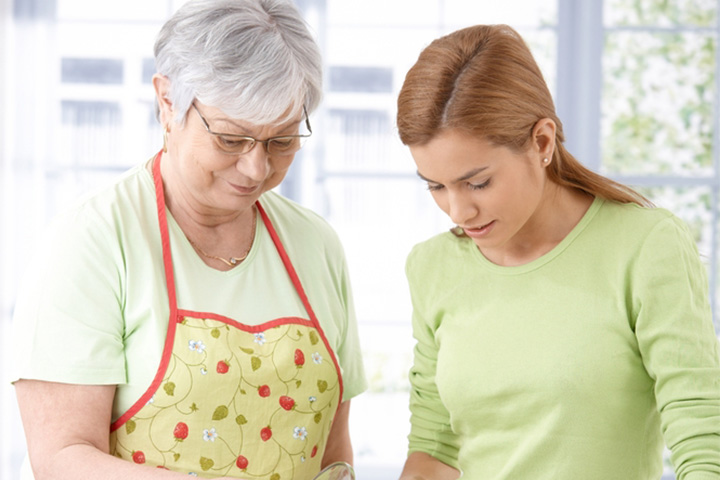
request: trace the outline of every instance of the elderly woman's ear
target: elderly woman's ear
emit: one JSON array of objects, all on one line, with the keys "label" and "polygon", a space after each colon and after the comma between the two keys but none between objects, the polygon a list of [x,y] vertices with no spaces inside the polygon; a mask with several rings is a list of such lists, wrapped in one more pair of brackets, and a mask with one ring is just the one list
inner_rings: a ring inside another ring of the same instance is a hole
[{"label": "elderly woman's ear", "polygon": [[169,97],[170,81],[166,76],[157,73],[152,76],[152,81],[156,96],[157,103],[159,111],[159,120],[162,126],[169,129],[169,126],[173,119],[173,106]]}]

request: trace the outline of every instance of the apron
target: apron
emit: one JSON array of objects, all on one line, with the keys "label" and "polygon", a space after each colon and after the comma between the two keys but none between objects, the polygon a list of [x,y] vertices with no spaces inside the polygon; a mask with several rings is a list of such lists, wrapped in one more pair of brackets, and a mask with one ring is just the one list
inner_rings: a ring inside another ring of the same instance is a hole
[{"label": "apron", "polygon": [[177,309],[177,305],[159,153],[153,169],[170,315],[162,359],[152,384],[133,406],[111,425],[110,454],[129,461],[206,478],[226,476],[262,480],[308,480],[318,473],[333,419],[342,397],[342,380],[337,360],[315,316],[292,264],[267,214],[258,201],[256,206],[301,300],[309,318],[294,317],[271,319],[260,325],[246,325],[218,314]]}]

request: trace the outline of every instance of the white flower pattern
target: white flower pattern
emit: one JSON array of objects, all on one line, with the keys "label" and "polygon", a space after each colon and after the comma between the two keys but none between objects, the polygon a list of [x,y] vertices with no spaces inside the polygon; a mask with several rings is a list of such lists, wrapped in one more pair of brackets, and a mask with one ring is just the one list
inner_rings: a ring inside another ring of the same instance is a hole
[{"label": "white flower pattern", "polygon": [[[269,422],[259,424],[268,426],[268,432],[254,432],[255,442],[270,440],[291,451],[297,466],[319,465],[320,459],[316,458],[317,447],[310,449],[323,440],[328,428],[328,416],[317,414],[337,401],[337,389],[325,395],[328,384],[333,384],[332,372],[325,372],[324,365],[334,366],[332,352],[327,350],[324,344],[317,345],[316,335],[306,333],[302,325],[280,326],[274,328],[285,328],[290,334],[281,337],[284,342],[278,342],[275,330],[257,333],[227,328],[210,320],[188,318],[178,329],[178,342],[173,352],[179,362],[187,366],[190,377],[186,379],[185,368],[180,376],[169,373],[158,390],[161,406],[150,407],[150,420],[159,412],[165,412],[166,397],[186,393],[185,383],[175,383],[179,379],[183,382],[202,379],[198,382],[193,382],[187,402],[190,413],[200,410],[211,415],[213,408],[225,407],[229,410],[220,421],[213,417],[212,423],[198,419],[191,424],[185,411],[172,414],[173,437],[167,434],[167,429],[157,435],[150,431],[146,439],[134,440],[145,450],[147,441],[154,441],[155,437],[181,440],[174,443],[172,452],[182,456],[182,462],[176,459],[177,470],[195,478],[199,477],[200,467],[209,469],[218,460],[214,457],[199,457],[196,452],[186,453],[194,448],[191,444],[203,439],[203,450],[214,452],[230,448],[239,452],[238,441],[231,433],[249,420],[231,410],[230,404],[238,399],[260,402],[271,401],[277,410],[277,394],[265,401],[264,389],[259,395],[249,395],[240,388],[231,399],[221,401],[222,405],[205,405],[200,402],[213,399],[207,399],[208,388],[214,385],[216,363],[240,354],[238,348],[251,357],[250,367],[261,368],[269,374],[282,371],[274,361],[264,361],[266,357],[265,345],[272,349],[281,348],[282,357],[295,377],[280,381],[294,388],[290,394],[279,387],[281,392],[293,396],[280,400],[280,407],[291,413],[282,412],[285,419],[274,424],[275,432],[270,433]],[[118,441],[127,438],[126,429],[119,429]],[[180,428],[175,416],[185,424]],[[153,403],[154,397],[148,400],[149,405]],[[287,405],[298,406],[288,410]],[[309,367],[307,362],[319,368]]]},{"label": "white flower pattern", "polygon": [[207,441],[214,442],[218,435],[215,428],[214,427],[210,429],[205,429],[203,432],[203,438],[207,443]]},{"label": "white flower pattern", "polygon": [[203,342],[199,340],[191,340],[187,343],[189,344],[189,349],[196,352],[200,354],[204,352],[206,347],[205,346]]},{"label": "white flower pattern", "polygon": [[293,433],[293,437],[296,439],[301,440],[305,440],[307,436],[307,431],[305,427],[295,427]]}]

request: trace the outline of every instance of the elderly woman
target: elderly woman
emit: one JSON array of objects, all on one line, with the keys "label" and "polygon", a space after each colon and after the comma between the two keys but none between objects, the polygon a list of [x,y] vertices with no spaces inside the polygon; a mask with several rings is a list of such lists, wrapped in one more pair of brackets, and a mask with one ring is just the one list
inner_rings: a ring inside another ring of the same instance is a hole
[{"label": "elderly woman", "polygon": [[186,478],[188,474],[204,478],[309,479],[331,462],[353,460],[348,430],[349,402],[366,387],[344,254],[334,231],[318,216],[270,190],[279,185],[311,129],[308,117],[321,97],[321,64],[319,51],[295,7],[283,0],[208,0],[187,2],[162,28],[155,47],[157,74],[152,78],[165,139],[162,151],[56,219],[45,237],[43,260],[32,268],[16,307],[17,355],[16,388],[34,479],[143,479]]}]

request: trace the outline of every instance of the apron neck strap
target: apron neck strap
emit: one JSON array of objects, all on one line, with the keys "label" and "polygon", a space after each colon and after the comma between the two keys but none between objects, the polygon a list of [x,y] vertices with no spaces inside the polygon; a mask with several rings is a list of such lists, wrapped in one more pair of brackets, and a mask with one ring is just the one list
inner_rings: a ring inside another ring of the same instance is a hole
[{"label": "apron neck strap", "polygon": [[258,200],[256,206],[279,254],[290,278],[308,314],[310,319],[317,328],[320,329],[319,323],[311,306],[300,280],[288,255],[278,235],[267,214]]},{"label": "apron neck strap", "polygon": [[[171,318],[174,318],[177,312],[177,300],[168,227],[164,190],[160,166],[162,151],[160,151],[154,159],[152,170],[155,188],[158,219],[162,245],[163,260]],[[313,324],[319,328],[319,323],[307,297],[304,289],[289,257],[273,225],[261,204],[257,201],[256,206],[278,252],[289,276]]]},{"label": "apron neck strap", "polygon": [[155,158],[152,170],[156,196],[156,201],[158,218],[162,244],[163,259],[171,318],[174,318],[177,312],[177,302],[173,268],[168,229],[164,191],[160,167],[162,152],[160,151]]}]

